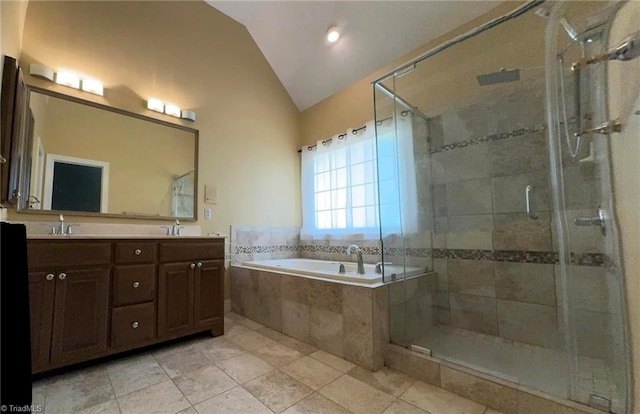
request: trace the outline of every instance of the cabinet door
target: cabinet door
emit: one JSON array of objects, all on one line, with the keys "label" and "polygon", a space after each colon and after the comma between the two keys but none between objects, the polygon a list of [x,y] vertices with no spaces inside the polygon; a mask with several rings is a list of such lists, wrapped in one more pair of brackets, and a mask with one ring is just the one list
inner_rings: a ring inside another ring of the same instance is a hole
[{"label": "cabinet door", "polygon": [[49,364],[52,327],[55,284],[54,274],[45,272],[29,272],[29,289],[30,311],[31,339],[32,365],[32,372],[35,373],[45,371]]},{"label": "cabinet door", "polygon": [[158,291],[158,336],[162,338],[176,337],[193,330],[193,310],[194,296],[193,292],[194,284],[194,269],[190,268],[193,263],[184,262],[186,263],[178,263],[164,264],[159,266]]},{"label": "cabinet door", "polygon": [[222,259],[196,262],[202,265],[196,268],[195,277],[195,301],[194,305],[195,323],[196,328],[211,328],[215,335],[222,334],[222,327],[224,312],[223,288],[224,268]]},{"label": "cabinet door", "polygon": [[56,274],[56,281],[51,356],[51,362],[55,365],[71,363],[86,360],[104,353],[107,349],[109,282],[109,268],[72,269]]}]

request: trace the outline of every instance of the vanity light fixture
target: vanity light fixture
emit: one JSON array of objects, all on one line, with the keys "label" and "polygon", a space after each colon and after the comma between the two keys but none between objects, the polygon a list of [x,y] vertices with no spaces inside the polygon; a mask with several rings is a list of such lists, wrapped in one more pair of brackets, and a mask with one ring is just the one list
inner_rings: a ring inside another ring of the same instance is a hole
[{"label": "vanity light fixture", "polygon": [[166,104],[165,107],[165,114],[179,118],[181,117],[181,109],[177,106],[173,104]]},{"label": "vanity light fixture", "polygon": [[75,74],[71,72],[64,71],[56,72],[55,81],[58,84],[71,87],[76,89],[80,89],[80,78]]},{"label": "vanity light fixture", "polygon": [[338,27],[334,25],[334,26],[329,27],[327,31],[327,39],[330,43],[334,43],[338,41],[340,37],[340,33]]},{"label": "vanity light fixture", "polygon": [[100,81],[93,79],[83,79],[82,81],[82,85],[81,87],[83,91],[95,94],[101,96],[105,95],[104,94],[104,89],[103,85]]},{"label": "vanity light fixture", "polygon": [[181,113],[181,118],[187,120],[194,122],[195,122],[196,118],[196,113],[193,111],[186,110],[182,110]]},{"label": "vanity light fixture", "polygon": [[50,68],[46,66],[39,64],[31,64],[29,67],[29,74],[32,76],[45,79],[54,82],[54,71]]},{"label": "vanity light fixture", "polygon": [[147,108],[153,111],[159,112],[162,113],[164,112],[164,103],[158,99],[154,98],[150,98],[147,102]]}]

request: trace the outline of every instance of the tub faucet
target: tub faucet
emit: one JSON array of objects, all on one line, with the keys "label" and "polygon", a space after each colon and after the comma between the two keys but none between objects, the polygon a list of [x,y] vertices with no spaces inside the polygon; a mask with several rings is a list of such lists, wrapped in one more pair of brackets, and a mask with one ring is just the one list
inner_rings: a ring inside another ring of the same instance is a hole
[{"label": "tub faucet", "polygon": [[351,256],[354,252],[357,256],[357,273],[360,274],[365,274],[363,262],[363,254],[361,249],[356,245],[352,244],[347,247],[346,254]]}]

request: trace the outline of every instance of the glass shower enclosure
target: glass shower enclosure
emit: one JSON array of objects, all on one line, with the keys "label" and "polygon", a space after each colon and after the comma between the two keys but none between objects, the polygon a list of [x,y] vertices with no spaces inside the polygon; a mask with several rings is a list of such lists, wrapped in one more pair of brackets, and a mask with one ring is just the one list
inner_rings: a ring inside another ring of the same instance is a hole
[{"label": "glass shower enclosure", "polygon": [[[572,63],[607,50],[610,26],[622,3],[575,1],[565,3],[531,3],[485,27],[442,46],[374,83],[378,160],[382,261],[393,264],[394,273],[384,272],[384,280],[390,283],[390,333],[392,342],[555,396],[579,402],[607,412],[630,413],[630,371],[622,270],[611,186],[608,135],[588,131],[609,120],[606,99],[606,63],[572,71]],[[411,183],[385,184],[386,171],[392,169]]]}]

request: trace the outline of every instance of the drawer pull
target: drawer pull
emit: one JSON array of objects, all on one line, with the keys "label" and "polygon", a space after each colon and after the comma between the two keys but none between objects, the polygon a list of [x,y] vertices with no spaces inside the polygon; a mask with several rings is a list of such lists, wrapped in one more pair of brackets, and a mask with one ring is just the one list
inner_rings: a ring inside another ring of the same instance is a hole
[{"label": "drawer pull", "polygon": [[66,279],[67,276],[66,273],[60,273],[58,277],[61,281],[62,280]]},{"label": "drawer pull", "polygon": [[134,253],[136,256],[140,256],[142,254],[142,250],[140,249],[136,249],[134,252]]},{"label": "drawer pull", "polygon": [[133,329],[137,329],[139,326],[139,322],[135,321],[134,321],[131,326],[132,326]]},{"label": "drawer pull", "polygon": [[197,265],[198,268],[201,268],[202,267],[202,263],[200,262],[198,262]]},{"label": "drawer pull", "polygon": [[190,266],[191,269],[193,269],[197,266],[196,265],[195,263],[191,263]]},{"label": "drawer pull", "polygon": [[46,278],[47,281],[50,281],[54,279],[55,277],[55,275],[50,273],[51,274],[47,274],[45,278]]},{"label": "drawer pull", "polygon": [[140,284],[138,281],[134,281],[136,282],[133,282],[132,286],[135,288],[137,288],[141,285]]}]

